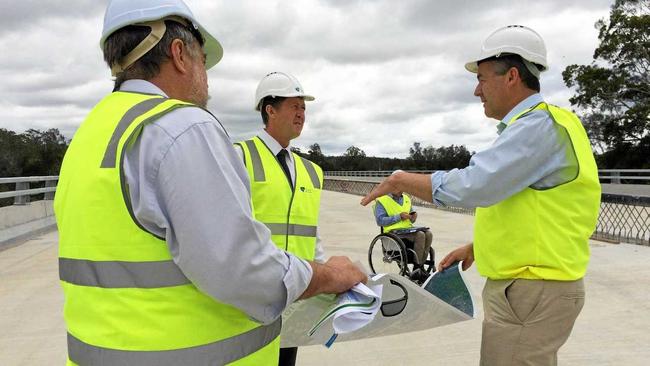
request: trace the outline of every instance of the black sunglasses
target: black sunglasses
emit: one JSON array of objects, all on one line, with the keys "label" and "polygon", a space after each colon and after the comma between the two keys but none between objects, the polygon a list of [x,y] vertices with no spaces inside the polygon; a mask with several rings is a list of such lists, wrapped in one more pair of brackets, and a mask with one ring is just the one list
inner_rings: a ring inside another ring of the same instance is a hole
[{"label": "black sunglasses", "polygon": [[392,317],[400,314],[405,308],[408,301],[408,293],[404,286],[398,282],[391,279],[390,283],[399,287],[403,291],[404,295],[400,298],[395,300],[383,301],[380,308],[381,312],[384,317]]}]

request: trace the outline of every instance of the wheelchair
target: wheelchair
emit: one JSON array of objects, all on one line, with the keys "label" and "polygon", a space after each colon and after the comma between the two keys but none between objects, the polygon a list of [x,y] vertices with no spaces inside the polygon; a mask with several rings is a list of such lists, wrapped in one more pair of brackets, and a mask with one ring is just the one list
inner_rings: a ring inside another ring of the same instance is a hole
[{"label": "wheelchair", "polygon": [[381,233],[372,240],[368,252],[368,260],[370,268],[373,274],[382,273],[390,273],[407,277],[415,283],[422,284],[426,279],[435,267],[435,251],[431,246],[428,251],[427,256],[421,268],[418,268],[416,260],[416,254],[413,241],[392,232],[385,233],[382,228]]}]

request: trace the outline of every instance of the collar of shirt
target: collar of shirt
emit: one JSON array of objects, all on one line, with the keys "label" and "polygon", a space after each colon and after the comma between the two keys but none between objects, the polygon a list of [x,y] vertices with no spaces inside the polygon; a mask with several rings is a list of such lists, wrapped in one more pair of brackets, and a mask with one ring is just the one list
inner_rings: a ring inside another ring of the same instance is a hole
[{"label": "collar of shirt", "polygon": [[540,93],[536,93],[523,100],[519,103],[501,120],[497,126],[497,133],[500,135],[507,126],[509,122],[513,117],[527,109],[531,108],[540,103],[544,101]]},{"label": "collar of shirt", "polygon": [[287,148],[283,148],[275,138],[270,135],[267,131],[263,129],[258,135],[258,136],[267,146],[275,156],[283,149],[288,152],[287,156],[291,165],[293,165],[293,157],[290,149],[291,145],[288,145]]},{"label": "collar of shirt", "polygon": [[399,196],[396,196],[391,193],[389,193],[389,196],[395,201],[399,204],[401,205],[403,201],[403,195]]},{"label": "collar of shirt", "polygon": [[119,89],[121,91],[128,92],[132,92],[152,94],[168,97],[162,90],[152,83],[148,81],[139,79],[130,79],[132,80],[127,80],[122,83]]}]

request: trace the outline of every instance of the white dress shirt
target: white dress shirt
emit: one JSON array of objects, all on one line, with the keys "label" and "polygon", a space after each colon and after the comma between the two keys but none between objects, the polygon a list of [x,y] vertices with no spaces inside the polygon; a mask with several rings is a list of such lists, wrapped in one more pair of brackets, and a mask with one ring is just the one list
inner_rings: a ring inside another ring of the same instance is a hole
[{"label": "white dress shirt", "polygon": [[[291,151],[291,147],[290,143],[286,148],[282,147],[279,142],[264,129],[257,135],[265,144],[275,156],[283,149],[289,153],[285,154],[286,160],[289,170],[293,187],[296,187],[295,162]],[[316,234],[316,240],[314,261],[321,263],[325,263],[325,255],[318,227],[317,225]],[[242,160],[242,162],[244,158],[242,149],[239,147],[235,149]]]}]

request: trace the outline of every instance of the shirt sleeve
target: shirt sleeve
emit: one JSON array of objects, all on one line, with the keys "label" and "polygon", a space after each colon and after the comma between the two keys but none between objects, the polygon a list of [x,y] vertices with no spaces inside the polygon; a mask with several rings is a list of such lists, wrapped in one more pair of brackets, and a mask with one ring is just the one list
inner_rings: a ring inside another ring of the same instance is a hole
[{"label": "shirt sleeve", "polygon": [[270,231],[252,216],[247,176],[241,160],[222,128],[213,121],[193,124],[179,134],[166,137],[167,143],[161,143],[165,130],[156,125],[147,126],[143,132],[142,142],[128,154],[141,167],[139,172],[132,172],[129,183],[140,186],[132,200],[136,218],[147,228],[164,236],[176,263],[187,277],[201,290],[221,302],[233,305],[248,314],[253,320],[268,324],[278,318],[284,309],[302,294],[311,280],[312,270],[308,263],[277,248],[270,239]]},{"label": "shirt sleeve", "polygon": [[551,118],[543,111],[533,111],[506,128],[491,147],[473,155],[467,168],[461,169],[454,169],[448,172],[434,172],[431,177],[434,204],[439,206],[474,207],[487,207],[507,198],[538,182],[545,180],[551,184],[559,184],[570,180],[571,171],[577,171],[577,163],[566,132],[561,126],[555,124]]},{"label": "shirt sleeve", "polygon": [[239,157],[240,161],[245,165],[245,159],[243,150],[242,146],[238,144],[235,144],[233,145],[238,157]]},{"label": "shirt sleeve", "polygon": [[320,263],[325,263],[326,259],[325,251],[324,250],[321,236],[320,235],[320,230],[317,226],[316,239],[314,261]]}]

